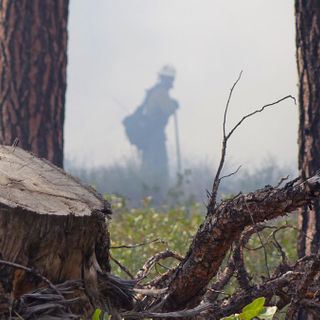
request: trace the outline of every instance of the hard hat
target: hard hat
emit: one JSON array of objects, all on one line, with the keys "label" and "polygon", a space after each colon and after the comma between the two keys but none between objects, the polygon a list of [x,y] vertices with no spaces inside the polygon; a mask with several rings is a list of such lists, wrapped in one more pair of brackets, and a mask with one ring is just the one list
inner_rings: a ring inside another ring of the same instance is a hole
[{"label": "hard hat", "polygon": [[162,66],[164,67],[158,72],[159,76],[165,76],[175,78],[176,72],[175,68],[171,65],[167,64],[169,65]]}]

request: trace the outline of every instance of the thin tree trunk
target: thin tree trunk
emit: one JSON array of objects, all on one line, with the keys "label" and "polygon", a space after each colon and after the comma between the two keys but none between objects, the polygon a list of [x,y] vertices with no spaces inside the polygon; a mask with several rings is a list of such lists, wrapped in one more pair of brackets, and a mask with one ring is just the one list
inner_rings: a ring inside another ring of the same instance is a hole
[{"label": "thin tree trunk", "polygon": [[0,5],[0,143],[11,145],[15,139],[19,138],[19,146],[34,153],[38,156],[46,158],[58,166],[63,167],[63,131],[65,94],[66,88],[67,40],[68,0],[1,0]]}]

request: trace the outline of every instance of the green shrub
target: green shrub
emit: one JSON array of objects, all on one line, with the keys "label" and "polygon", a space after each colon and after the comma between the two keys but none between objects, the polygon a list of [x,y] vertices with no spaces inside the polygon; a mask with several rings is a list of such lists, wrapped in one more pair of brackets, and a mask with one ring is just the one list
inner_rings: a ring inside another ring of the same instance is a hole
[{"label": "green shrub", "polygon": [[[204,218],[199,205],[195,204],[189,207],[180,207],[173,209],[162,208],[162,210],[158,210],[152,207],[147,197],[139,209],[131,209],[127,208],[125,199],[107,195],[107,199],[112,203],[114,214],[112,221],[109,228],[113,247],[116,246],[149,243],[144,245],[133,248],[126,248],[112,249],[111,252],[113,257],[128,268],[134,275],[150,257],[157,253],[166,249],[172,250],[182,255],[186,253],[197,230]],[[275,246],[274,239],[271,234],[276,230],[273,226],[285,225],[287,223],[296,224],[296,217],[284,219],[279,219],[275,221],[266,229],[259,234],[265,244],[263,248],[257,235],[253,236],[250,240],[247,246],[250,250],[245,250],[244,255],[245,262],[249,272],[253,276],[255,281],[260,279],[261,274],[266,277],[267,273],[264,248],[267,252],[267,258],[268,268],[271,273],[278,266],[281,261],[281,255]],[[281,245],[289,260],[293,261],[297,258],[296,251],[296,244],[297,230],[288,227],[282,229],[275,234],[275,238]],[[117,265],[113,264],[113,272],[123,277],[126,276]],[[162,263],[169,268],[177,262],[170,258]],[[160,271],[165,269],[159,267]],[[157,239],[159,241],[150,242]],[[260,249],[256,250],[257,247],[261,247]]]},{"label": "green shrub", "polygon": [[265,304],[265,297],[261,297],[256,299],[252,302],[243,308],[241,313],[240,314],[236,314],[226,317],[220,320],[245,320],[260,319],[269,320],[273,319],[273,317],[277,310],[277,307],[273,306],[274,307],[266,307]]},{"label": "green shrub", "polygon": [[[133,248],[126,248],[112,249],[111,252],[113,257],[128,268],[134,274],[141,268],[148,258],[161,251],[169,249],[183,255],[185,254],[203,218],[198,205],[193,205],[187,209],[182,207],[162,212],[151,207],[147,198],[140,209],[128,209],[123,200],[113,197],[113,206],[114,216],[109,227],[112,247],[124,245],[150,243]],[[125,276],[118,266],[113,264],[113,272],[121,276]],[[176,263],[171,258],[162,263],[169,267]]]}]

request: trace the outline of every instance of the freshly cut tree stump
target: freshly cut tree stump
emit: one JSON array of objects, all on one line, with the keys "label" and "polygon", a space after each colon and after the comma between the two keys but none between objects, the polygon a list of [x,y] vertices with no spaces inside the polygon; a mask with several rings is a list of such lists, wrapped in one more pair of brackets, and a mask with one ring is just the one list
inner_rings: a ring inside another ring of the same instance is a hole
[{"label": "freshly cut tree stump", "polygon": [[[106,274],[110,271],[109,258],[109,235],[107,231],[107,222],[111,212],[109,204],[97,193],[92,188],[83,185],[78,181],[46,160],[38,159],[33,155],[19,148],[0,146],[0,259],[19,264],[35,270],[54,284],[58,284],[70,280],[82,280],[85,294],[91,304],[99,292],[99,274]],[[23,270],[6,265],[0,264],[0,314],[5,313],[8,309],[9,300],[14,300],[35,289],[48,286],[41,278]]]}]

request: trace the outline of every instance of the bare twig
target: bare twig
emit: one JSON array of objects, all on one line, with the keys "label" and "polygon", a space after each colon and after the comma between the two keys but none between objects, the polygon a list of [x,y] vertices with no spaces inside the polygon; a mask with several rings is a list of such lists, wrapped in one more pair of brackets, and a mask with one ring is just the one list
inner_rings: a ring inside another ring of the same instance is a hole
[{"label": "bare twig", "polygon": [[31,268],[26,267],[20,264],[15,263],[0,259],[0,264],[4,265],[18,269],[20,269],[32,274],[38,278],[39,278],[44,282],[57,293],[60,297],[64,299],[64,297],[58,288],[48,279],[42,275],[37,271]]},{"label": "bare twig", "polygon": [[144,243],[135,244],[123,245],[115,246],[111,246],[110,249],[122,249],[124,248],[131,249],[147,245],[154,243],[158,243],[167,244],[167,242],[161,239],[158,238],[153,240],[142,242]]},{"label": "bare twig", "polygon": [[224,268],[223,272],[218,275],[217,279],[213,284],[207,291],[204,297],[203,301],[208,301],[212,303],[216,301],[220,294],[222,289],[228,284],[235,271],[235,265],[233,260]]},{"label": "bare twig", "polygon": [[12,154],[15,150],[19,143],[19,139],[16,137],[13,142],[13,143],[11,147],[12,147],[12,152],[11,150]]},{"label": "bare twig", "polygon": [[163,264],[159,262],[157,262],[157,266],[158,265],[167,271],[169,271],[173,269],[169,267],[168,267]]},{"label": "bare twig", "polygon": [[225,139],[227,138],[226,129],[227,115],[229,107],[229,106],[233,92],[233,91],[237,85],[241,78],[243,73],[243,71],[241,71],[237,79],[234,83],[230,90],[230,91],[226,105],[224,113],[223,124],[223,138]]},{"label": "bare twig", "polygon": [[221,180],[220,175],[224,165],[226,153],[227,145],[228,141],[237,128],[248,118],[256,114],[264,111],[265,109],[278,104],[281,102],[290,98],[296,103],[296,101],[294,97],[290,95],[284,97],[274,102],[267,104],[260,108],[242,117],[240,121],[231,129],[229,133],[226,132],[227,115],[228,113],[229,107],[233,92],[236,86],[240,80],[242,75],[242,70],[237,79],[234,83],[230,91],[225,108],[224,112],[223,123],[223,137],[221,155],[219,164],[213,183],[212,189],[208,206],[208,214],[212,214],[216,205],[216,199],[218,190]]},{"label": "bare twig", "polygon": [[224,179],[234,175],[238,173],[242,166],[241,164],[236,170],[237,171],[232,172],[229,174],[225,175],[220,178],[220,181]]},{"label": "bare twig", "polygon": [[282,264],[284,265],[288,265],[288,260],[287,256],[285,252],[282,248],[282,247],[278,241],[276,237],[276,233],[283,229],[290,228],[290,226],[289,225],[279,226],[276,230],[275,229],[272,233],[273,242],[275,246],[279,252],[281,256],[282,260]]},{"label": "bare twig", "polygon": [[276,186],[276,188],[279,188],[284,181],[288,180],[289,176],[288,174],[286,177],[282,177]]},{"label": "bare twig", "polygon": [[214,179],[210,200],[208,207],[208,213],[212,211],[215,206],[216,198],[220,182],[220,175],[225,161],[226,151],[228,138],[226,132],[227,113],[228,113],[229,106],[232,96],[234,90],[236,86],[240,80],[242,75],[242,71],[241,71],[237,79],[234,83],[230,90],[224,113],[223,124],[223,137],[221,155],[220,161],[217,172]]},{"label": "bare twig", "polygon": [[268,259],[267,250],[265,245],[262,239],[260,232],[257,227],[256,222],[255,222],[251,211],[247,204],[246,200],[245,203],[245,204],[250,215],[250,218],[252,222],[253,228],[254,228],[256,233],[263,248],[265,263],[267,273],[268,277],[269,279],[270,277],[270,272],[268,264]]},{"label": "bare twig", "polygon": [[80,318],[71,311],[70,307],[76,303],[81,303],[81,291],[83,294],[85,290],[83,281],[79,280],[68,280],[68,281],[55,285],[58,289],[65,297],[69,297],[69,299],[64,298],[59,295],[50,287],[42,287],[23,294],[14,300],[13,311],[13,319],[17,320],[26,319],[66,319],[72,320]]},{"label": "bare twig", "polygon": [[167,250],[160,252],[150,258],[138,272],[135,277],[138,281],[139,282],[147,276],[153,266],[160,260],[170,258],[174,258],[179,261],[183,261],[183,257],[176,253],[167,249]]},{"label": "bare twig", "polygon": [[[227,265],[224,269],[222,273],[218,276],[216,281],[213,284],[208,290],[204,298],[204,301],[215,302],[222,290],[229,282],[235,271],[238,270],[238,279],[240,286],[244,289],[249,287],[250,277],[245,268],[243,260],[242,250],[248,242],[253,234],[257,231],[251,226],[244,231],[240,237],[231,253],[229,261]],[[266,227],[264,224],[257,224],[256,228],[261,231]]]},{"label": "bare twig", "polygon": [[196,316],[209,309],[212,308],[212,304],[208,303],[204,303],[192,309],[173,312],[159,313],[145,311],[143,312],[126,312],[121,314],[124,319],[135,319],[154,318],[172,318],[191,317]]},{"label": "bare twig", "polygon": [[15,314],[19,320],[24,320],[15,310],[14,312]]},{"label": "bare twig", "polygon": [[117,265],[118,265],[120,269],[124,272],[132,279],[134,279],[134,277],[132,273],[122,264],[110,254],[109,255],[110,259]]},{"label": "bare twig", "polygon": [[[152,287],[162,287],[160,288],[166,287],[169,285],[175,273],[176,269],[177,268],[174,268],[155,278],[150,280],[149,282],[143,283],[143,286]],[[141,279],[140,281],[138,280],[139,285],[141,283]]]},{"label": "bare twig", "polygon": [[294,179],[285,184],[284,188],[287,189],[293,188],[296,184],[301,178],[299,175],[298,177],[297,177]]},{"label": "bare twig", "polygon": [[244,116],[233,128],[228,134],[227,137],[227,139],[229,139],[236,129],[248,118],[258,113],[260,113],[264,111],[265,109],[278,104],[288,99],[292,99],[296,105],[296,99],[292,95],[288,95],[274,102],[265,105],[259,109],[252,112]]}]

